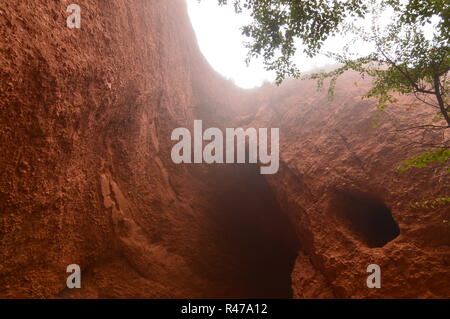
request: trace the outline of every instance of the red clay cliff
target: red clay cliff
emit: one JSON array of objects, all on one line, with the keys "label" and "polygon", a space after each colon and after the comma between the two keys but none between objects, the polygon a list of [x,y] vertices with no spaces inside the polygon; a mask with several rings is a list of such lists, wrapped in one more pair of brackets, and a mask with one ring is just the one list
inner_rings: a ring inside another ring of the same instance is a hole
[{"label": "red clay cliff", "polygon": [[[449,194],[448,176],[433,173],[434,167],[397,173],[391,168],[413,152],[408,143],[414,133],[395,133],[411,100],[402,97],[378,128],[371,127],[376,102],[362,99],[369,83],[350,73],[339,79],[335,98],[330,102],[325,91],[317,91],[315,82],[287,80],[281,87],[269,85],[251,91],[238,88],[213,71],[199,51],[183,0],[117,1],[78,0],[82,10],[82,29],[66,28],[66,3],[47,0],[32,2],[9,0],[0,5],[0,148],[0,298],[214,298],[218,297],[323,298],[450,298],[450,232],[448,208],[413,211],[403,204]],[[280,127],[280,171],[275,175],[260,175],[257,165],[175,165],[171,159],[171,131],[178,127],[192,127],[194,119],[202,119],[207,127]],[[66,266],[78,263],[82,270],[82,289],[66,288]],[[379,264],[382,270],[382,289],[369,289],[366,285],[368,264]],[[415,110],[418,119],[427,115]]]}]

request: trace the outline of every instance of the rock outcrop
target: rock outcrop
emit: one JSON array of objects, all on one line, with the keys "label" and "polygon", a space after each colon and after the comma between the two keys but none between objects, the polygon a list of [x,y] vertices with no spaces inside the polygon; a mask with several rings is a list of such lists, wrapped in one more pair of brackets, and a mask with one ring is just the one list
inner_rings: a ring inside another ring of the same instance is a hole
[{"label": "rock outcrop", "polygon": [[[433,168],[396,174],[391,167],[409,152],[411,135],[389,133],[399,125],[406,111],[396,111],[376,129],[370,126],[375,103],[360,99],[368,85],[353,74],[347,74],[338,83],[335,99],[329,102],[325,91],[317,91],[314,83],[290,80],[280,87],[267,86],[253,90],[240,90],[213,71],[200,53],[182,0],[118,1],[79,0],[82,11],[82,29],[68,29],[65,24],[67,3],[45,0],[29,3],[14,0],[3,3],[0,10],[0,80],[0,298],[123,298],[278,297],[319,298],[410,297],[415,298],[450,297],[450,243],[449,210],[411,211],[401,204],[448,194],[448,177],[432,174]],[[280,127],[280,171],[275,175],[261,176],[257,165],[175,165],[170,158],[172,129],[192,126],[194,119],[202,119],[207,127]],[[82,289],[66,289],[66,266],[74,263],[82,267]],[[367,289],[367,266],[374,263],[382,267],[382,289]],[[398,110],[410,101],[400,99]]]}]

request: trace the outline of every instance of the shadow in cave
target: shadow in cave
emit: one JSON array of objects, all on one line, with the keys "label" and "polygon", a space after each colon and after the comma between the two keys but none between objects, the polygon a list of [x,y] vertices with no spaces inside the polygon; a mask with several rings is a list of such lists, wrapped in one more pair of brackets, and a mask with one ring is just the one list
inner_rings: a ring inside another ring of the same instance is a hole
[{"label": "shadow in cave", "polygon": [[287,216],[282,212],[264,176],[260,174],[260,168],[255,164],[238,164],[236,165],[216,165],[210,167],[208,176],[217,182],[211,192],[216,209],[213,219],[217,225],[215,235],[220,249],[226,256],[226,264],[222,264],[219,285],[224,288],[224,297],[237,298],[292,298],[291,275],[298,252],[299,245],[295,231]]},{"label": "shadow in cave", "polygon": [[333,202],[334,208],[339,216],[352,232],[371,248],[382,247],[394,239],[401,233],[398,225],[394,219],[390,210],[381,200],[366,194],[356,192],[338,191],[335,195]]}]

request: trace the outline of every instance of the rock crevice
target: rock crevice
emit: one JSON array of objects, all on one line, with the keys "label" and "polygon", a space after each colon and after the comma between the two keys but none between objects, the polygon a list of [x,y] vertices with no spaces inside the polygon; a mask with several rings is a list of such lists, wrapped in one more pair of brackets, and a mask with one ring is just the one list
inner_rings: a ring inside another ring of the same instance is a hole
[{"label": "rock crevice", "polygon": [[[401,204],[417,200],[417,194],[429,199],[449,194],[448,182],[437,185],[429,178],[433,168],[396,174],[391,167],[411,151],[406,145],[413,137],[391,133],[406,113],[425,118],[427,114],[400,108],[409,104],[409,100],[401,96],[392,113],[376,130],[370,126],[375,103],[361,99],[370,83],[349,72],[339,80],[334,101],[328,101],[326,92],[317,91],[315,82],[288,80],[280,87],[269,85],[253,90],[241,90],[212,70],[200,52],[182,0],[110,1],[79,0],[83,13],[82,29],[67,29],[64,4],[46,0],[33,3],[13,0],[4,3],[0,15],[0,114],[0,292],[0,297],[137,298],[278,297],[318,298],[426,298],[450,296],[450,229],[442,220],[448,218],[449,210],[409,211]],[[179,126],[191,129],[195,119],[203,120],[206,127],[229,127],[280,128],[280,169],[278,174],[262,177],[254,165],[175,165],[171,159],[171,131]],[[77,263],[83,270],[83,289],[66,290],[67,265]],[[375,263],[383,270],[383,289],[368,289],[366,267]]]}]

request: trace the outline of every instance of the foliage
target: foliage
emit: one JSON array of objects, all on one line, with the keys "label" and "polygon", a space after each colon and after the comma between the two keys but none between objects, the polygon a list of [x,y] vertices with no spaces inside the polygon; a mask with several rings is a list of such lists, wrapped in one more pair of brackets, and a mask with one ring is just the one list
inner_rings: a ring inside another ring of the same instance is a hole
[{"label": "foliage", "polygon": [[[373,86],[366,96],[378,99],[381,109],[394,102],[393,93],[413,94],[425,105],[436,108],[440,113],[446,127],[450,127],[449,87],[447,74],[450,69],[450,37],[449,32],[450,2],[446,0],[411,0],[407,2],[399,0],[217,0],[222,5],[232,2],[237,12],[248,11],[253,20],[241,30],[249,39],[247,46],[249,50],[247,61],[255,57],[262,56],[267,70],[275,70],[278,84],[286,77],[300,77],[300,72],[293,60],[296,53],[299,40],[304,53],[311,58],[322,52],[325,40],[338,34],[351,39],[341,52],[326,52],[327,55],[335,59],[341,66],[329,72],[322,72],[309,76],[322,85],[325,79],[330,79],[329,94],[331,98],[338,77],[348,70],[353,70],[369,76],[373,79]],[[363,43],[368,47],[374,47],[371,52],[363,56],[350,51],[355,42]],[[433,35],[427,37],[425,27],[434,21]],[[391,19],[387,25],[383,25],[381,17],[390,14]],[[372,25],[368,31],[362,19],[371,19]]]},{"label": "foliage", "polygon": [[[415,167],[421,168],[426,167],[431,163],[438,163],[443,164],[447,162],[450,158],[450,149],[436,149],[428,152],[424,152],[414,157],[404,161],[395,169],[399,172],[402,172],[410,168]],[[450,172],[450,167],[448,167],[446,171]]]},{"label": "foliage", "polygon": [[419,202],[415,202],[409,205],[411,209],[434,209],[436,208],[450,205],[450,197],[443,197],[438,199],[423,201]]},{"label": "foliage", "polygon": [[296,52],[296,40],[299,39],[304,45],[304,51],[308,56],[313,57],[319,53],[326,39],[336,33],[340,24],[348,17],[363,17],[366,7],[362,0],[325,1],[320,0],[217,0],[222,5],[233,2],[236,12],[248,11],[252,18],[252,23],[243,27],[242,33],[250,39],[246,45],[249,50],[248,61],[252,58],[258,56],[263,56],[267,70],[274,70],[277,75],[278,84],[287,76],[295,77],[299,75],[299,71],[292,59]]},{"label": "foliage", "polygon": [[[267,70],[275,71],[277,84],[281,83],[285,77],[300,77],[300,72],[293,60],[299,46],[308,57],[313,57],[322,52],[325,41],[331,37],[338,35],[350,40],[339,52],[326,52],[327,56],[334,58],[339,66],[332,70],[315,73],[306,77],[317,81],[320,88],[327,79],[329,85],[328,94],[332,99],[337,80],[344,72],[352,70],[372,79],[372,86],[365,97],[378,99],[378,112],[382,112],[396,101],[396,94],[409,94],[415,96],[421,106],[435,109],[438,116],[432,120],[440,125],[423,124],[412,127],[412,129],[434,129],[448,130],[450,126],[450,106],[448,74],[450,70],[450,2],[445,0],[256,0],[216,0],[223,5],[232,2],[237,13],[248,11],[253,21],[242,29],[243,34],[249,38],[247,62],[256,57],[262,57]],[[412,167],[425,167],[432,162],[445,164],[450,156],[450,141],[446,140],[438,147],[402,162],[397,169],[401,172]],[[360,47],[371,48],[368,53],[352,52],[356,42]],[[387,23],[382,23],[382,17],[387,15],[391,16]],[[363,20],[371,19],[371,28]],[[431,35],[425,31],[431,26],[433,31]],[[377,119],[373,119],[373,125],[377,126]]]}]

